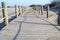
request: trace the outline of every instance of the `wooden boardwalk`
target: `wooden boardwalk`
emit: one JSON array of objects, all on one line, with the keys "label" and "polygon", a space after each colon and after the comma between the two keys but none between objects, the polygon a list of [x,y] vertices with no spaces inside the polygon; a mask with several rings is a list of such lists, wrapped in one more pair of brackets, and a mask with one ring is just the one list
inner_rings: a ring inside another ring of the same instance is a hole
[{"label": "wooden boardwalk", "polygon": [[23,14],[19,16],[19,17],[15,19],[6,26],[0,31],[0,40],[60,40],[60,32],[56,27],[58,26],[55,26],[49,22],[48,23],[48,18],[44,17],[38,13],[37,14],[35,13],[23,13]]}]

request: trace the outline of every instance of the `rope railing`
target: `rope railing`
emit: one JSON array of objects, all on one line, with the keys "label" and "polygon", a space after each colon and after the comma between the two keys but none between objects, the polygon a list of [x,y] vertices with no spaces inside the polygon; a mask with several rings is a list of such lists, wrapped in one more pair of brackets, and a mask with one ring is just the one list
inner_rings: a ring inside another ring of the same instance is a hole
[{"label": "rope railing", "polygon": [[27,7],[22,6],[24,7],[15,5],[14,10],[15,8],[15,14],[11,15],[8,16],[7,12],[9,11],[6,10],[10,9],[9,10],[11,9],[9,7],[8,9],[5,2],[2,2],[2,6],[1,11],[2,9],[3,18],[0,19],[0,23],[2,20],[6,26],[9,22],[9,18],[17,16],[15,17],[17,17],[21,14],[25,12],[26,10],[27,12],[26,8],[27,10]]},{"label": "rope railing", "polygon": [[[21,9],[20,8],[18,9],[18,6],[17,5],[15,6],[15,14],[9,16],[7,15],[7,10],[8,9],[5,2],[2,2],[2,8],[1,9],[2,9],[3,18],[0,19],[0,23],[2,20],[6,26],[9,23],[9,20],[8,19],[15,16],[18,17],[19,14],[19,11],[21,11]],[[19,10],[20,9],[20,10]]]},{"label": "rope railing", "polygon": [[[37,7],[30,7],[36,10],[34,11],[38,11],[38,13],[41,13],[39,14],[44,15],[44,9],[42,5],[40,8],[40,9]],[[49,10],[50,12],[49,8],[49,4],[47,8],[46,18],[49,18]]]}]

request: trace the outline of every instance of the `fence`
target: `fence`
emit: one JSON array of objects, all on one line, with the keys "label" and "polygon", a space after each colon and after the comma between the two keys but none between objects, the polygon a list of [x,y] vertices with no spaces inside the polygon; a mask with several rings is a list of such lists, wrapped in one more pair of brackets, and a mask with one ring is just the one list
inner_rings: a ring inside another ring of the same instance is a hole
[{"label": "fence", "polygon": [[[19,17],[17,16],[21,13],[17,12],[20,11],[20,6],[19,9],[17,5],[15,5],[15,14],[13,14],[9,16],[8,13],[7,9],[8,9],[10,8],[7,8],[6,3],[4,2],[2,2],[2,11],[3,17],[0,21],[0,22],[3,21],[6,26],[9,22],[9,20],[8,19],[13,16]],[[11,10],[9,10],[9,11],[10,11]],[[13,11],[13,10],[12,9],[12,11]]]},{"label": "fence", "polygon": [[[0,21],[1,23],[2,19],[4,23],[6,26],[9,22],[8,18],[9,19],[11,17],[16,16],[17,17],[26,11],[30,10],[28,9],[33,9],[33,7],[29,7],[19,6],[15,5],[14,10],[15,10],[14,13],[16,14],[12,15],[14,14],[10,15],[8,15],[8,13],[7,9],[10,9],[8,8],[7,7],[5,2],[2,2],[2,9],[3,17]],[[44,13],[43,6],[42,5],[41,10],[38,10],[38,11],[42,16]],[[49,5],[47,8],[46,18],[49,18]],[[36,10],[35,9],[35,11],[36,11]]]},{"label": "fence", "polygon": [[[54,25],[58,25],[58,14],[55,10],[54,12],[51,8],[50,9],[48,5],[46,9],[45,10],[43,6],[42,5],[40,10],[37,11],[41,14],[41,15],[49,19],[46,21],[48,21],[52,24]],[[34,8],[33,7],[33,9],[34,9]],[[35,8],[35,10],[36,10],[36,9]]]},{"label": "fence", "polygon": [[[9,18],[13,17],[14,16],[18,17],[20,15],[26,11],[27,7],[15,5],[15,7],[11,8],[7,8],[6,3],[4,2],[0,3],[2,4],[2,8],[0,8],[2,10],[3,18],[0,19],[0,23],[2,20],[6,26],[9,22]],[[9,13],[10,11],[10,15]],[[13,9],[13,10],[12,11],[12,9]],[[0,12],[1,12],[1,11],[0,10]],[[13,13],[13,11],[14,11],[14,12]],[[12,13],[11,14],[11,12],[12,12]],[[14,13],[16,14],[13,14]]]},{"label": "fence", "polygon": [[[39,12],[41,15],[44,15],[44,9],[42,5],[40,9],[40,6],[39,8],[37,7],[33,7],[34,10]],[[49,16],[48,13],[49,15],[49,6],[47,7],[46,18],[50,17]]]}]

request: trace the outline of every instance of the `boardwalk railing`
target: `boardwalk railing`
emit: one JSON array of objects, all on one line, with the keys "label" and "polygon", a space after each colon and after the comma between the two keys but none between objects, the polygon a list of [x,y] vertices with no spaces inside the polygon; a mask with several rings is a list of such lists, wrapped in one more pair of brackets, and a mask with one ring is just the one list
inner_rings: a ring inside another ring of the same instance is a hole
[{"label": "boardwalk railing", "polygon": [[[42,5],[39,9],[39,7],[31,7],[36,11],[37,11],[42,15],[44,15],[44,9]],[[49,16],[49,8],[50,10],[49,6],[49,4],[47,7],[46,18],[50,17]]]},{"label": "boardwalk railing", "polygon": [[2,4],[2,9],[1,7],[2,10],[3,18],[0,19],[0,23],[2,20],[3,22],[6,26],[9,22],[9,18],[12,17],[16,16],[17,17],[26,11],[27,7],[15,5],[15,9],[14,7],[15,10],[11,10],[16,12],[14,13],[16,14],[8,15],[8,10],[6,9],[8,9],[5,2],[0,3]]},{"label": "boardwalk railing", "polygon": [[13,16],[14,16],[18,17],[19,13],[20,12],[17,12],[21,10],[18,10],[18,6],[16,4],[15,9],[15,13],[17,14],[8,16],[6,3],[4,2],[2,2],[2,9],[3,17],[0,21],[0,22],[3,21],[6,26],[9,22],[8,19],[9,18]]},{"label": "boardwalk railing", "polygon": [[[15,5],[15,14],[13,15],[8,16],[7,13],[8,15],[7,11],[7,7],[5,2],[2,2],[2,9],[3,17],[0,21],[0,23],[3,19],[4,21],[4,23],[6,26],[9,22],[8,18],[13,17],[11,16],[16,16],[17,17],[26,11],[31,10],[29,9],[33,9],[33,7],[27,7]],[[42,5],[40,10],[38,10],[38,12],[42,15],[44,15],[44,10],[42,9],[44,9]],[[49,12],[50,14],[49,10],[50,12],[49,8],[50,9],[48,5],[46,13],[46,18],[49,18]],[[36,7],[36,9],[33,11],[37,11],[37,9]]]},{"label": "boardwalk railing", "polygon": [[[49,19],[48,20],[48,21],[53,24],[56,25],[58,24],[58,16],[56,12],[52,11],[49,7],[49,4],[46,9],[46,11],[43,7],[42,5],[40,10],[36,10],[36,8],[35,10],[39,13],[43,16]],[[36,7],[32,8],[34,9],[34,8]],[[39,12],[39,11],[40,11],[41,12]]]}]

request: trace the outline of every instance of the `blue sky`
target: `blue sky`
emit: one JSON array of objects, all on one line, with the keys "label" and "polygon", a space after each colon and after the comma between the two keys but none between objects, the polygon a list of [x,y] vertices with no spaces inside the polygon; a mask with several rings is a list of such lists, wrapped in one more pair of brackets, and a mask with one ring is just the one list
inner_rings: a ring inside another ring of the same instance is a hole
[{"label": "blue sky", "polygon": [[1,7],[1,2],[6,2],[7,6],[14,6],[15,4],[23,6],[28,6],[32,4],[36,4],[37,5],[38,4],[43,5],[51,2],[51,0],[0,0],[0,5]]}]

